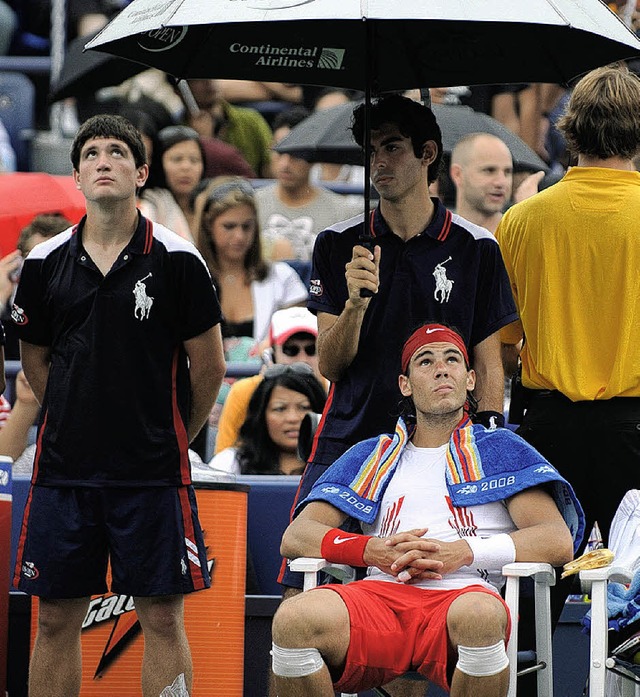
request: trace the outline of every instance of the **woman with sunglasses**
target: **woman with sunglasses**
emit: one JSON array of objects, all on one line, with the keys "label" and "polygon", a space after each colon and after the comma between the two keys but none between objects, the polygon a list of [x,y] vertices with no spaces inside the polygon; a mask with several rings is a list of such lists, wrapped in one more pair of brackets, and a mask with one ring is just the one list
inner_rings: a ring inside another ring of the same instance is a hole
[{"label": "woman with sunglasses", "polygon": [[234,381],[224,401],[217,425],[214,455],[234,445],[239,435],[240,428],[246,417],[251,396],[264,377],[265,369],[274,364],[288,365],[294,363],[306,363],[312,368],[319,381],[328,389],[328,383],[319,370],[316,343],[318,332],[316,316],[304,307],[295,306],[276,311],[272,316],[269,334],[270,347],[263,352],[262,357],[264,365],[260,373]]},{"label": "woman with sunglasses", "polygon": [[194,196],[198,186],[203,179],[205,168],[205,153],[198,134],[194,129],[184,126],[176,125],[164,128],[158,133],[150,169],[150,181],[142,192],[138,207],[144,216],[167,227],[190,241],[194,240],[195,223]]},{"label": "woman with sunglasses", "polygon": [[250,399],[247,416],[240,430],[239,438],[235,446],[224,450],[214,457],[209,464],[212,468],[236,474],[300,475],[306,463],[298,456],[298,441],[301,423],[306,414],[322,412],[326,399],[325,391],[310,366],[304,363],[295,363],[290,365],[275,364],[265,371],[264,377]]},{"label": "woman with sunglasses", "polygon": [[233,337],[251,337],[256,344],[267,339],[271,317],[276,310],[295,305],[303,305],[307,298],[307,290],[295,271],[286,262],[266,262],[263,257],[254,192],[250,182],[242,177],[217,177],[211,181],[196,199],[197,220],[196,245],[206,261],[215,283],[223,310],[222,336],[227,340]]}]

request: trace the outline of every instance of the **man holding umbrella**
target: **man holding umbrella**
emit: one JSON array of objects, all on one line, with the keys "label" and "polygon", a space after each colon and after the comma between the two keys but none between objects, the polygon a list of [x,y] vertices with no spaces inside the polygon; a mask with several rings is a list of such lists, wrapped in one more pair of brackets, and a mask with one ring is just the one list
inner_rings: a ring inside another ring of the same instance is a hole
[{"label": "man holding umbrella", "polygon": [[[382,432],[392,432],[400,396],[396,381],[402,340],[415,326],[428,320],[454,324],[464,337],[478,378],[475,394],[479,402],[480,420],[488,425],[502,425],[504,371],[501,364],[499,330],[517,317],[508,280],[497,243],[492,235],[448,211],[438,199],[431,199],[427,186],[437,178],[442,156],[441,131],[430,109],[406,97],[392,95],[381,98],[370,108],[371,148],[371,177],[380,197],[380,205],[367,218],[335,225],[321,233],[315,243],[308,308],[318,315],[320,371],[332,382],[331,393],[315,438],[298,497],[303,498],[321,473],[354,443]],[[354,110],[353,135],[361,146],[365,136],[363,105]],[[280,579],[285,586],[301,587],[299,576],[285,570]]]}]

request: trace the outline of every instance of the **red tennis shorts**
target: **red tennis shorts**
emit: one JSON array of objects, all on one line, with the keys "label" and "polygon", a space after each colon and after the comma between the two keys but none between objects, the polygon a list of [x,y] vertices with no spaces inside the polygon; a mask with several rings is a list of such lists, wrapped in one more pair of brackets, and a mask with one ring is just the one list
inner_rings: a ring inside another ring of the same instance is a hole
[{"label": "red tennis shorts", "polygon": [[[345,667],[342,675],[334,685],[336,691],[354,693],[381,686],[409,671],[416,671],[448,692],[449,684],[448,664],[456,658],[450,650],[446,621],[449,606],[459,596],[470,592],[487,593],[494,596],[508,609],[502,598],[497,593],[478,585],[452,590],[427,590],[404,584],[365,580],[346,584],[332,584],[320,586],[321,589],[331,589],[340,595],[349,610],[351,632]],[[511,629],[511,619],[508,613],[507,640]]]}]

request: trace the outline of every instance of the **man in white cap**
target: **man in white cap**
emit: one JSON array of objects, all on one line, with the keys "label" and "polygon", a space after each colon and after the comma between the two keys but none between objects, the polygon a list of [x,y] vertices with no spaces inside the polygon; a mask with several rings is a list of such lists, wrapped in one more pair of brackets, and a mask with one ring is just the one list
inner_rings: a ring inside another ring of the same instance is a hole
[{"label": "man in white cap", "polygon": [[[273,312],[270,328],[270,348],[265,351],[265,365],[273,363],[286,365],[294,363],[305,363],[312,367],[317,377],[324,386],[326,381],[319,372],[316,342],[318,332],[316,317],[307,309],[299,306],[295,306]],[[220,417],[216,439],[215,454],[235,444],[240,428],[246,416],[249,402],[253,393],[263,377],[262,373],[238,380],[233,384],[225,401]]]}]

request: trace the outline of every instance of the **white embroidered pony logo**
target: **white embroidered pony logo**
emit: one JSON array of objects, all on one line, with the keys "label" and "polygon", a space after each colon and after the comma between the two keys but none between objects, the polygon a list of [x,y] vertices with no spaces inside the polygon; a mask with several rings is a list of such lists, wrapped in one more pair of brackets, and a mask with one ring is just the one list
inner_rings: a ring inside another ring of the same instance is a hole
[{"label": "white embroidered pony logo", "polygon": [[141,320],[149,318],[150,311],[153,304],[154,298],[147,295],[146,288],[144,281],[153,275],[149,273],[144,278],[137,281],[133,290],[135,300],[134,317]]},{"label": "white embroidered pony logo", "polygon": [[436,281],[436,287],[434,293],[434,298],[441,303],[448,302],[449,298],[454,283],[455,282],[447,278],[446,273],[445,264],[453,258],[451,256],[446,260],[436,265],[433,272],[433,275]]}]

